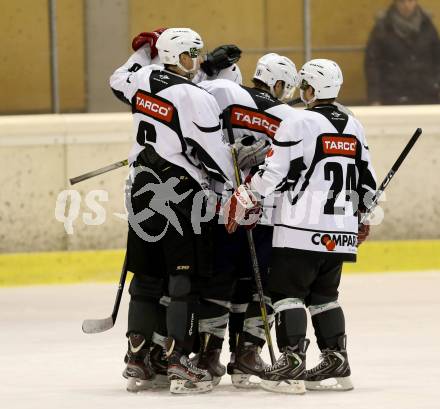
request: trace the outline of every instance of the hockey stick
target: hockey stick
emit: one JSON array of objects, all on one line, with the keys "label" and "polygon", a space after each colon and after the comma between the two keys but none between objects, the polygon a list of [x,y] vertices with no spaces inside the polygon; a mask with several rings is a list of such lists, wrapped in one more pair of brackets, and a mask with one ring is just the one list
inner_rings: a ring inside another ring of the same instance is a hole
[{"label": "hockey stick", "polygon": [[363,224],[374,209],[377,205],[379,200],[385,189],[388,185],[415,144],[422,133],[422,128],[417,128],[415,132],[399,156],[382,182],[380,186],[374,195],[371,201],[366,210],[363,214],[359,223],[359,225]]},{"label": "hockey stick", "polygon": [[119,161],[96,170],[92,171],[86,173],[73,178],[69,179],[71,185],[73,185],[80,182],[108,172],[128,165],[128,159],[124,159],[126,160]]},{"label": "hockey stick", "polygon": [[[259,301],[262,320],[263,320],[264,330],[272,364],[276,362],[268,319],[266,304],[264,300],[264,294],[255,246],[253,235],[251,230],[246,230],[250,252]],[[234,171],[237,186],[242,185],[242,180],[240,170],[238,164],[237,150],[234,146],[235,140],[230,119],[231,117],[231,111],[229,107],[223,113],[223,121],[228,133],[228,137],[231,148],[231,152],[233,161]]]},{"label": "hockey stick", "polygon": [[104,332],[110,329],[114,326],[117,317],[126,279],[127,273],[127,252],[126,252],[117,292],[115,301],[112,313],[110,317],[102,319],[87,319],[83,321],[82,328],[83,332],[88,334],[99,333]]}]

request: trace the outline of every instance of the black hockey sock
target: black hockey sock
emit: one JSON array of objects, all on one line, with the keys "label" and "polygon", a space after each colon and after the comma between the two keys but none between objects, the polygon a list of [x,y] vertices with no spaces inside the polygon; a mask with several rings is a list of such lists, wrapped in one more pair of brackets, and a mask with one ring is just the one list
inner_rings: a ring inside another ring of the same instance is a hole
[{"label": "black hockey sock", "polygon": [[338,349],[338,339],[340,336],[345,334],[345,319],[342,308],[338,307],[312,315],[312,320],[318,345],[320,350],[329,349]]},{"label": "black hockey sock", "polygon": [[132,296],[129,304],[127,338],[131,333],[135,333],[143,335],[147,341],[151,341],[152,336],[158,321],[158,300],[153,298],[138,296]]},{"label": "black hockey sock", "polygon": [[193,301],[172,300],[167,309],[167,320],[168,336],[174,339],[175,343],[175,349],[187,355],[191,353],[193,349],[193,344],[197,333],[199,304]]},{"label": "black hockey sock", "polygon": [[245,316],[245,313],[241,313],[231,312],[229,315],[229,324],[228,322],[229,330],[229,344],[230,352],[235,352],[236,350],[239,335],[242,333]]},{"label": "black hockey sock", "polygon": [[300,340],[306,336],[307,322],[307,317],[305,308],[295,308],[293,309],[289,309],[282,311],[276,315],[275,320],[278,349],[282,350],[287,346],[296,346]]},{"label": "black hockey sock", "polygon": [[218,303],[203,299],[200,304],[199,331],[202,334],[210,334],[210,347],[213,349],[221,349],[222,347],[225,332],[229,317],[229,311],[226,305],[228,303],[218,300]]},{"label": "black hockey sock", "polygon": [[158,307],[158,314],[157,325],[155,331],[157,333],[162,336],[167,336],[166,313],[167,315],[167,306],[163,305],[164,304],[159,304]]},{"label": "black hockey sock", "polygon": [[224,339],[211,334],[205,333],[201,333],[200,344],[199,351],[206,350],[204,351],[209,351],[213,350],[222,349],[222,347]]}]

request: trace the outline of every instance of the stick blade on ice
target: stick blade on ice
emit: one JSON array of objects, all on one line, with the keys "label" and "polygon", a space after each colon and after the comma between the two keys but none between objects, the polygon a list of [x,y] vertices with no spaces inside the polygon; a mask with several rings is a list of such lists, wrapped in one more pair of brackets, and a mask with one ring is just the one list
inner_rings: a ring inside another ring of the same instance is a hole
[{"label": "stick blade on ice", "polygon": [[82,328],[83,332],[88,334],[99,333],[104,332],[110,329],[114,326],[114,322],[112,317],[110,315],[110,317],[103,319],[92,319],[84,320],[82,326]]}]

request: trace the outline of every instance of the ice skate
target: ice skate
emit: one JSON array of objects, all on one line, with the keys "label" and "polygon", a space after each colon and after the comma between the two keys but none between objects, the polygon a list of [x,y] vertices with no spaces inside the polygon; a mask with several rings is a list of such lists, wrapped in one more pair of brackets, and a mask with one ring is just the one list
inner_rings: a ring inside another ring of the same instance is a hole
[{"label": "ice skate", "polygon": [[123,377],[127,379],[127,391],[132,392],[138,392],[142,390],[150,389],[154,387],[153,383],[155,375],[150,363],[149,354],[149,345],[147,345],[144,337],[139,334],[130,334],[128,342],[128,351],[125,360],[127,365],[123,373]]},{"label": "ice skate", "polygon": [[231,360],[227,367],[227,373],[231,376],[232,384],[237,388],[250,389],[259,387],[259,382],[252,381],[250,377],[259,377],[267,365],[261,358],[260,355],[261,349],[256,345],[244,345],[243,343],[238,345],[236,353],[231,354]]},{"label": "ice skate", "polygon": [[260,385],[265,390],[278,393],[293,394],[304,394],[306,390],[304,382],[306,371],[306,351],[310,341],[307,339],[302,339],[296,347],[286,347],[276,363],[266,368],[260,377],[262,378]]},{"label": "ice skate", "polygon": [[314,368],[306,371],[306,380],[305,385],[308,390],[321,391],[319,390],[347,391],[353,389],[353,385],[350,378],[351,372],[347,356],[346,345],[346,337],[345,335],[338,338],[338,348],[333,350],[323,350],[321,354],[321,362]]},{"label": "ice skate", "polygon": [[198,368],[206,370],[211,374],[212,378],[212,382],[213,386],[217,386],[220,382],[221,378],[226,372],[226,367],[220,362],[221,348],[213,348],[211,344],[212,336],[209,334],[201,334],[201,352],[196,355],[192,360],[192,361]]},{"label": "ice skate", "polygon": [[212,377],[208,371],[197,367],[189,358],[189,357],[175,350],[168,356],[168,377],[170,381],[170,392],[176,394],[191,394],[208,392],[212,390]]},{"label": "ice skate", "polygon": [[168,361],[166,357],[165,351],[163,347],[157,344],[153,344],[153,346],[150,351],[150,358],[151,366],[154,372],[155,376],[153,382],[154,388],[167,388],[170,386],[170,382],[168,378],[167,370],[168,366]]}]

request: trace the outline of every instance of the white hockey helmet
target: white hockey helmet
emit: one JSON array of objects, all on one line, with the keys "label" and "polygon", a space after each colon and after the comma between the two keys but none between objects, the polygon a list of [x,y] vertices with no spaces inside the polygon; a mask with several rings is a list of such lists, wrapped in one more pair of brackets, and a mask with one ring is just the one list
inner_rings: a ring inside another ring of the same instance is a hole
[{"label": "white hockey helmet", "polygon": [[303,101],[306,103],[310,103],[318,99],[332,99],[337,97],[343,83],[343,77],[342,72],[338,64],[332,60],[324,59],[315,59],[306,62],[298,73],[298,82],[297,86],[303,91],[309,85],[314,88],[315,96],[313,101]]},{"label": "white hockey helmet", "polygon": [[[204,45],[200,35],[196,32],[188,28],[169,28],[161,34],[156,43],[156,47],[158,51],[159,59],[162,64],[176,65],[185,72],[192,72],[197,71],[199,67],[198,61],[198,56],[200,55]],[[193,69],[189,70],[182,66],[179,58],[181,54],[187,52],[193,60]]]},{"label": "white hockey helmet", "polygon": [[285,85],[283,94],[280,99],[285,99],[289,94],[293,94],[297,81],[297,72],[295,64],[288,58],[274,53],[270,53],[263,56],[258,60],[255,72],[253,78],[258,80],[269,86],[272,95],[274,96],[274,87],[277,81],[283,81]]}]

